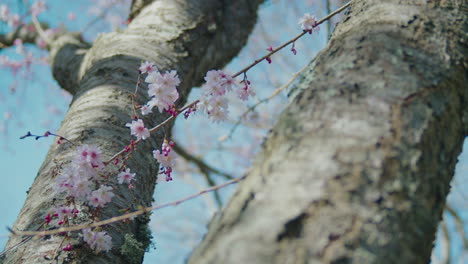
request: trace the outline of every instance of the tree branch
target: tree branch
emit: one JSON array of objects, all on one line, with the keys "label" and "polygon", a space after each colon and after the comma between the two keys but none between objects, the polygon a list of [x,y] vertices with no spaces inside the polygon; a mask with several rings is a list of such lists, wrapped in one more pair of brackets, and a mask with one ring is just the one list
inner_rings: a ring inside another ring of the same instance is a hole
[{"label": "tree branch", "polygon": [[[33,24],[28,24],[26,25],[21,25],[16,28],[12,31],[8,33],[4,34],[0,34],[0,50],[14,45],[14,41],[17,39],[21,39],[24,43],[29,43],[34,44],[36,39],[38,35],[37,31],[33,30],[34,26]],[[42,27],[47,29],[48,28],[48,24],[44,23],[40,23]]]},{"label": "tree branch", "polygon": [[179,156],[180,156],[189,162],[190,162],[196,165],[202,173],[206,174],[210,174],[213,173],[224,177],[225,179],[230,180],[234,178],[233,176],[227,173],[221,171],[213,167],[206,163],[201,159],[193,155],[180,146],[176,143],[174,147],[173,148]]}]

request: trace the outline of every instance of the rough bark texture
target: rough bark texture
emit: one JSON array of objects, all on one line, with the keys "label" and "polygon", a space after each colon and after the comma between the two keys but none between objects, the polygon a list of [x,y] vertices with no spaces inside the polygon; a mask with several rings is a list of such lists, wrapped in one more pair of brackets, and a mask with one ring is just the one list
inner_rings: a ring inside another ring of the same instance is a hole
[{"label": "rough bark texture", "polygon": [[[200,83],[207,70],[214,68],[220,68],[232,58],[244,44],[256,20],[256,10],[261,1],[175,0],[159,0],[142,6],[137,15],[123,32],[114,32],[100,35],[90,47],[73,34],[68,34],[61,37],[51,45],[51,52],[54,76],[62,87],[73,94],[73,101],[58,133],[79,144],[94,144],[100,146],[106,160],[130,142],[130,132],[124,125],[131,120],[132,108],[130,95],[133,91],[137,80],[139,63],[145,60],[154,61],[160,70],[169,70],[176,69],[182,81],[179,90],[181,97],[178,104],[183,104],[191,87]],[[53,191],[55,161],[68,162],[76,149],[65,142],[61,145],[53,144],[30,190],[26,201],[13,228],[15,230],[35,230],[42,224],[44,215],[63,198]],[[72,243],[75,250],[70,253],[61,252],[57,258],[59,263],[132,263],[141,261],[144,249],[138,252],[136,258],[122,255],[120,250],[125,234],[131,234],[144,244],[148,243],[145,216],[128,223],[118,223],[104,228],[113,238],[113,249],[105,254],[95,254],[85,247],[75,233]],[[156,179],[158,172],[158,166],[151,155],[151,150],[159,148],[165,133],[161,130],[153,137],[138,145],[138,150],[127,163],[137,175],[134,193],[136,197],[137,205],[147,206],[151,204]],[[52,257],[62,241],[61,237],[41,237],[27,242],[8,252],[2,263],[51,263],[43,257]],[[116,192],[112,205],[105,209],[100,219],[122,214],[120,209],[128,207],[132,201],[132,195],[127,188],[120,188]],[[168,115],[157,115],[154,119],[146,119],[146,126],[151,127],[162,121]],[[12,236],[5,248],[9,248],[21,241],[20,237]],[[142,104],[148,100],[147,96],[142,90],[137,98]],[[88,220],[77,218],[77,223]]]},{"label": "rough bark texture", "polygon": [[457,160],[468,125],[467,34],[468,30],[467,1],[391,0],[354,0],[350,10],[336,29],[329,44],[304,74],[296,88],[298,93],[268,136],[256,162],[228,205],[210,224],[208,233],[189,259],[189,264],[233,263],[428,263],[436,231]]}]

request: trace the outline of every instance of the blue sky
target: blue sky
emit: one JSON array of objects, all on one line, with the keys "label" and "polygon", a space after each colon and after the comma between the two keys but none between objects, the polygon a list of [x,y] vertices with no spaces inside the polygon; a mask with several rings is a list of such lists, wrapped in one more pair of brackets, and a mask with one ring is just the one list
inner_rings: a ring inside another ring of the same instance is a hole
[{"label": "blue sky", "polygon": [[[13,76],[9,71],[0,68],[0,166],[3,171],[2,182],[0,189],[0,248],[6,243],[6,226],[11,226],[23,204],[26,194],[45,156],[52,139],[47,138],[36,141],[31,138],[19,141],[19,137],[29,131],[40,134],[47,130],[53,131],[58,127],[71,98],[60,90],[51,76],[50,69],[41,65],[35,65],[30,72]],[[253,130],[241,125],[231,141],[219,141],[219,138],[228,134],[233,124],[214,125],[200,117],[196,117],[190,122],[179,120],[176,125],[175,137],[178,142],[205,158],[210,164],[236,176],[240,176],[249,164],[249,157],[253,155],[267,127],[258,128]],[[154,233],[156,249],[151,251],[145,258],[145,263],[182,263],[191,249],[199,240],[206,230],[206,224],[217,208],[213,195],[209,194],[198,199],[153,213],[153,220],[150,225]],[[297,10],[305,10],[322,18],[324,9],[317,5],[309,5],[304,1],[299,1],[293,6],[286,0],[267,2],[261,9],[259,22],[247,46],[235,60],[226,67],[229,72],[235,72],[257,57],[261,56],[269,45],[275,46],[288,39],[298,32],[297,21]],[[296,48],[299,53],[295,56],[286,51],[274,56],[272,65],[263,64],[249,72],[249,77],[256,87],[258,99],[266,97],[277,87],[287,82],[291,75],[305,65],[326,42],[325,26],[319,35],[298,41]],[[53,0],[46,2],[49,8],[48,14],[39,17],[52,25],[64,24],[68,30],[78,30],[89,24],[94,18],[95,14],[89,14],[89,5],[83,3],[88,1],[67,1],[67,5],[62,5],[63,1]],[[207,183],[191,164],[183,164],[184,173],[174,172],[175,180],[170,183],[159,184],[154,199],[160,203],[172,201],[206,188]],[[466,219],[466,189],[462,184],[466,178],[468,155],[466,150],[460,157],[452,194],[449,199]],[[275,120],[271,113],[277,113],[285,104],[286,98],[283,92],[267,106],[262,106],[259,111],[259,115],[266,120],[265,124],[270,124]],[[91,41],[97,32],[111,30],[111,25],[97,22],[85,32],[85,38]],[[0,54],[20,59],[13,49],[4,49]],[[290,21],[290,25],[274,25],[279,12],[285,21]],[[454,256],[459,254],[461,244],[459,240],[451,245]],[[221,196],[225,201],[234,187],[221,190]],[[27,46],[37,57],[46,53]],[[67,17],[70,11],[78,15],[72,22]],[[114,13],[110,12],[106,15],[121,15],[122,9],[116,9]],[[14,94],[9,91],[9,87],[16,83],[17,90]],[[14,10],[18,1],[6,1]],[[253,148],[237,148],[250,142]],[[214,149],[212,144],[207,147],[203,142],[217,142]],[[9,29],[4,25],[0,25],[0,33]],[[224,181],[221,177],[216,177],[215,182],[220,183]],[[240,114],[243,110],[235,110],[232,115]],[[196,98],[198,91],[194,91],[191,98]],[[246,157],[239,159],[239,153],[244,153]],[[228,152],[233,149],[237,150],[236,155]],[[450,224],[450,230],[454,231],[454,225]],[[205,132],[200,137],[200,131]]]}]

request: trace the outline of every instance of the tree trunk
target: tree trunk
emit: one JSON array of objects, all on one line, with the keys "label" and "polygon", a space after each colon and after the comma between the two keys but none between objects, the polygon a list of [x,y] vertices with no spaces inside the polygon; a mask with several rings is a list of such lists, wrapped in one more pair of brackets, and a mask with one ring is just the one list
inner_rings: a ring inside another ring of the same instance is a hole
[{"label": "tree trunk", "polygon": [[436,231],[450,186],[450,182],[468,125],[467,52],[467,0],[440,1],[432,0],[354,0],[349,11],[335,31],[327,47],[305,72],[296,88],[297,94],[268,136],[255,163],[225,209],[215,216],[203,241],[188,260],[189,264],[231,263],[429,263]]},{"label": "tree trunk", "polygon": [[[244,45],[256,20],[256,11],[261,0],[249,1],[187,0],[183,1],[161,0],[157,1],[134,1],[141,10],[131,9],[135,16],[124,32],[114,32],[100,35],[91,46],[81,41],[77,35],[69,34],[61,37],[51,45],[51,58],[54,76],[61,86],[73,94],[73,100],[60,129],[57,133],[79,144],[94,144],[100,147],[105,161],[131,141],[130,131],[124,125],[131,121],[132,107],[130,95],[133,91],[138,78],[138,68],[141,62],[147,60],[154,61],[159,70],[177,70],[182,82],[178,89],[181,97],[178,102],[179,106],[185,103],[186,97],[192,87],[199,84],[208,70],[223,67]],[[117,223],[104,228],[113,238],[113,249],[106,254],[95,254],[86,248],[75,233],[72,243],[74,250],[70,252],[60,252],[57,263],[133,263],[142,261],[144,251],[149,242],[146,226],[148,218],[140,217],[130,223]],[[53,191],[56,163],[67,164],[75,151],[75,147],[67,143],[53,144],[28,194],[26,201],[12,230],[36,230],[44,221],[44,217],[51,208],[63,201],[63,196]],[[151,155],[151,150],[160,148],[165,133],[160,130],[153,137],[138,145],[138,150],[126,164],[137,174],[134,194],[138,205],[147,206],[151,204],[155,184],[158,173],[158,165]],[[46,258],[55,257],[54,252],[60,249],[61,236],[47,236],[30,240],[8,251],[1,263],[51,263]],[[104,210],[101,219],[122,214],[120,209],[127,208],[132,204],[132,195],[127,188],[118,188],[110,206]],[[125,234],[131,234],[144,245],[132,256],[121,255],[120,247],[124,241]],[[147,127],[152,127],[169,116],[165,114],[144,121]],[[7,249],[18,244],[23,239],[13,235],[8,242]],[[140,90],[138,100],[141,105],[148,100],[146,93]],[[82,223],[90,220],[78,219]],[[172,124],[165,128],[169,131]]]}]

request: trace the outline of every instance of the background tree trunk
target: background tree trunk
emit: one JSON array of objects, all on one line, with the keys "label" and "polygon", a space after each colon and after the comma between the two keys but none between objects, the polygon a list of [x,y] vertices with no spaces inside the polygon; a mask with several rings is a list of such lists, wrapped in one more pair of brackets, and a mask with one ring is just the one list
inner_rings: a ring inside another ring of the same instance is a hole
[{"label": "background tree trunk", "polygon": [[456,162],[468,127],[467,91],[467,0],[441,1],[401,0],[354,0],[350,10],[337,28],[327,47],[305,72],[296,88],[297,95],[269,134],[255,163],[227,206],[213,220],[203,241],[188,260],[189,264],[229,263],[428,263],[437,226],[440,220]]},{"label": "background tree trunk", "polygon": [[[130,142],[130,130],[124,126],[131,120],[132,108],[130,95],[133,91],[138,78],[138,68],[141,62],[147,60],[154,61],[159,70],[177,70],[182,82],[179,88],[181,98],[178,102],[179,106],[185,103],[186,97],[193,86],[200,84],[207,70],[223,67],[243,46],[256,20],[256,10],[261,1],[243,1],[191,0],[182,1],[162,0],[158,1],[135,1],[141,10],[132,8],[132,12],[137,15],[123,32],[116,32],[100,35],[91,46],[82,42],[77,35],[69,34],[61,37],[51,45],[51,56],[54,76],[61,86],[73,94],[73,101],[58,133],[79,144],[94,144],[100,146],[105,161]],[[53,191],[56,163],[68,163],[75,151],[75,147],[66,143],[52,146],[28,194],[27,199],[12,230],[36,230],[44,221],[44,216],[64,197]],[[61,252],[58,258],[58,263],[126,263],[141,262],[145,247],[137,253],[138,258],[121,255],[120,248],[124,240],[124,235],[130,233],[146,247],[150,241],[146,230],[147,218],[140,217],[130,223],[117,223],[104,229],[113,237],[113,250],[105,254],[95,254],[85,247],[76,234],[72,242],[74,249],[71,253]],[[137,199],[137,205],[147,206],[151,204],[155,184],[158,173],[158,165],[151,155],[151,150],[160,148],[165,133],[162,129],[152,138],[138,145],[138,150],[127,164],[137,175],[134,193]],[[8,252],[2,263],[50,263],[45,257],[53,257],[56,250],[60,249],[61,237],[53,236],[29,240]],[[111,204],[103,212],[102,219],[122,214],[120,209],[128,208],[132,201],[132,195],[127,188],[119,188]],[[144,121],[147,127],[152,127],[169,116],[165,114]],[[23,239],[12,235],[6,248],[16,245]],[[138,100],[141,105],[148,100],[146,93],[140,89]],[[77,223],[90,220],[78,218]],[[171,124],[165,130],[170,130]]]}]

